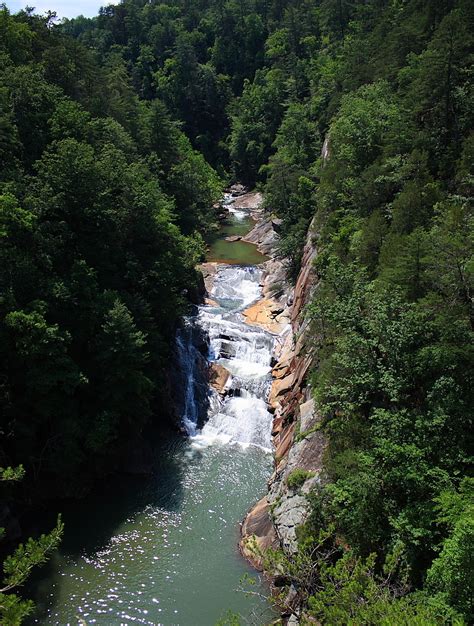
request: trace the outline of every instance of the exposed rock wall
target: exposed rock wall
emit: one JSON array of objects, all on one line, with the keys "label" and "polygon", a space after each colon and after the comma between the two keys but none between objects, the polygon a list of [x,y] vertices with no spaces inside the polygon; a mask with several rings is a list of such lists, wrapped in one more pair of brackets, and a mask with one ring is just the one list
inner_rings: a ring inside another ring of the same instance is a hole
[{"label": "exposed rock wall", "polygon": [[[255,557],[254,544],[263,550],[271,546],[280,546],[289,552],[294,552],[297,546],[296,531],[308,516],[309,506],[306,495],[319,479],[325,445],[324,435],[319,430],[320,419],[311,396],[308,379],[311,366],[314,358],[305,310],[317,285],[313,265],[317,252],[316,240],[313,222],[309,228],[300,271],[295,287],[291,288],[286,284],[283,262],[275,257],[266,263],[263,281],[263,299],[259,318],[257,314],[252,323],[268,323],[268,330],[278,332],[273,371],[273,381],[268,401],[274,416],[272,433],[275,452],[274,472],[269,482],[268,492],[249,512],[242,526],[241,550],[257,567],[261,566],[260,559]],[[267,255],[275,254],[279,224],[273,224],[269,218],[261,221],[245,239],[257,244]],[[296,487],[290,477],[298,469],[299,483]],[[258,310],[259,302],[250,309]]]}]

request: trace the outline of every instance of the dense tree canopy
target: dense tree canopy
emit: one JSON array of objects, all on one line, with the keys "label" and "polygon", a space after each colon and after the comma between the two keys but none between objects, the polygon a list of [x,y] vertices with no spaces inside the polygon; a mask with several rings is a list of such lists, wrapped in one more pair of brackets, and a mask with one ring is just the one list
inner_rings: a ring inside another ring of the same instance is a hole
[{"label": "dense tree canopy", "polygon": [[[213,207],[225,178],[263,187],[267,209],[282,219],[281,254],[287,258],[290,281],[298,274],[307,227],[313,221],[318,250],[316,265],[318,284],[309,311],[317,356],[311,384],[329,437],[323,486],[312,494],[312,517],[302,533],[302,554],[322,531],[333,529],[326,539],[351,551],[322,563],[320,553],[311,568],[322,568],[317,590],[308,590],[306,611],[324,623],[400,623],[407,610],[413,623],[470,623],[474,618],[472,579],[472,473],[473,205],[474,155],[472,69],[474,50],[474,8],[471,0],[317,0],[165,0],[127,0],[102,8],[97,17],[62,21],[26,10],[14,15],[0,8],[0,363],[1,466],[27,468],[20,493],[36,496],[71,493],[114,465],[122,442],[138,437],[148,422],[167,406],[167,387],[162,382],[175,325],[198,281],[193,267],[202,253],[202,235],[213,226]],[[390,591],[380,584],[382,574],[393,562]],[[355,584],[363,599],[357,613],[351,605]]]},{"label": "dense tree canopy", "polygon": [[35,16],[28,10],[12,16],[4,6],[0,10],[0,364],[1,462],[4,467],[25,464],[25,478],[13,492],[7,485],[5,498],[27,503],[35,499],[84,493],[95,477],[115,469],[125,442],[138,438],[151,419],[171,413],[165,374],[175,326],[197,287],[196,262],[202,254],[202,235],[214,222],[212,206],[220,194],[221,182],[216,173],[189,141],[162,101],[141,99],[121,53],[111,50],[107,58],[60,31],[49,17]]}]

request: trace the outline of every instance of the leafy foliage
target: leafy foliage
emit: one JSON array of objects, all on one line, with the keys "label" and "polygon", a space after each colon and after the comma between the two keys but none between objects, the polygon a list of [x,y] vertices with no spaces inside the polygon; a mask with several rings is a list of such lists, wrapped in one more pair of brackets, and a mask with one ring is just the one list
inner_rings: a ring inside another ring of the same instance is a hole
[{"label": "leafy foliage", "polygon": [[169,357],[175,323],[188,306],[187,293],[195,295],[199,280],[194,268],[203,251],[201,233],[214,226],[212,206],[220,194],[221,182],[214,170],[192,146],[161,100],[141,100],[122,56],[112,49],[101,61],[84,46],[63,33],[68,27],[57,27],[28,10],[12,16],[4,6],[0,11],[2,29],[0,82],[2,103],[2,167],[0,179],[0,322],[2,442],[0,449],[2,461],[13,466],[25,463],[25,488],[34,486],[36,497],[72,494],[112,466],[124,441],[139,437],[156,408],[167,414],[167,385],[157,385]]},{"label": "leafy foliage", "polygon": [[[0,587],[0,617],[4,626],[16,626],[31,613],[34,607],[32,601],[24,599],[14,592],[25,582],[33,568],[46,562],[50,553],[58,547],[64,530],[64,526],[59,515],[55,528],[50,533],[41,535],[38,539],[29,538],[24,544],[20,544],[11,555],[7,556],[3,563],[4,577],[2,587]],[[15,468],[9,467],[0,469],[0,481],[5,482],[14,482],[20,480],[24,477],[24,469],[21,465]],[[0,529],[0,539],[4,534],[4,529]]]},{"label": "leafy foliage", "polygon": [[[0,383],[2,466],[26,467],[25,489],[41,498],[43,484],[63,495],[114,465],[122,443],[140,436],[154,412],[167,413],[167,390],[163,380],[175,324],[199,286],[194,266],[203,253],[202,235],[213,226],[222,177],[262,185],[268,210],[281,219],[280,253],[288,260],[288,277],[296,280],[310,223],[317,243],[317,288],[308,311],[316,357],[312,385],[329,442],[323,483],[312,493],[311,537],[334,527],[334,533],[307,545],[302,537],[299,564],[278,555],[280,569],[299,587],[301,611],[324,623],[416,624],[472,621],[472,510],[466,477],[472,469],[473,211],[474,152],[472,78],[474,8],[470,0],[384,2],[343,0],[256,2],[167,0],[164,4],[128,0],[102,8],[96,18],[67,20],[59,24],[28,9],[12,16],[4,6],[0,11]],[[395,560],[399,564],[384,584],[384,567]],[[22,610],[10,595],[11,611]]]}]

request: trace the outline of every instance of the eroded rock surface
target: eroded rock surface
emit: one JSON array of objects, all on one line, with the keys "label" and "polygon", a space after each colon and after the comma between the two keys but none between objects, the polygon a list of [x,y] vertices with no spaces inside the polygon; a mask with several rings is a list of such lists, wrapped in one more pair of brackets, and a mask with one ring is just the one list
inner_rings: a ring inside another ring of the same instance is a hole
[{"label": "eroded rock surface", "polygon": [[[275,469],[270,481],[268,494],[248,513],[247,520],[258,519],[258,524],[243,522],[241,549],[253,561],[252,554],[245,551],[246,543],[254,541],[263,549],[267,545],[271,545],[275,535],[279,544],[290,553],[297,549],[296,531],[307,518],[309,511],[309,503],[306,496],[319,480],[326,441],[319,428],[320,418],[311,395],[308,376],[314,357],[308,330],[309,323],[305,315],[306,308],[317,285],[313,266],[317,251],[314,231],[311,223],[304,249],[302,266],[294,289],[290,289],[285,279],[285,269],[282,260],[273,258],[265,264],[265,272],[263,280],[263,292],[265,299],[246,311],[249,323],[267,324],[281,316],[282,326],[276,343],[275,356],[276,362],[272,370],[273,382],[269,397],[269,404],[274,413],[272,434],[274,447]],[[269,218],[259,222],[244,240],[257,244],[260,250],[271,256],[275,251],[280,223]],[[291,488],[288,482],[294,470],[302,470],[303,481]]]},{"label": "eroded rock surface", "polygon": [[274,334],[280,334],[285,328],[288,323],[289,318],[280,304],[272,299],[265,298],[252,305],[242,312],[248,324],[259,326]]},{"label": "eroded rock surface", "polygon": [[205,288],[207,294],[211,293],[213,285],[217,272],[218,264],[214,262],[207,262],[200,264],[197,268],[202,274],[204,282]]},{"label": "eroded rock surface", "polygon": [[225,367],[220,364],[216,363],[211,363],[210,368],[209,377],[210,385],[221,395],[225,395],[227,391],[227,384],[230,380],[231,374]]}]

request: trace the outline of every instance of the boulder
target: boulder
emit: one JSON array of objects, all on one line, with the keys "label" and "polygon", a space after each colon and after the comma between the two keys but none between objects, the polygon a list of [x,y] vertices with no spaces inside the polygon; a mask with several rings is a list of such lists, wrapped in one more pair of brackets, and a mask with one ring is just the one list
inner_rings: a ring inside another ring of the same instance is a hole
[{"label": "boulder", "polygon": [[262,299],[243,311],[246,323],[259,326],[274,334],[280,334],[284,328],[285,324],[275,319],[276,315],[282,311],[281,306],[273,300],[269,299]]},{"label": "boulder", "polygon": [[259,553],[264,551],[271,547],[275,548],[278,544],[276,533],[270,517],[269,504],[265,495],[248,513],[241,527],[241,534],[242,538],[239,545],[243,556],[250,560],[257,569],[262,569],[262,561]]},{"label": "boulder", "polygon": [[217,363],[212,363],[210,366],[210,370],[209,374],[210,384],[220,395],[225,395],[227,391],[226,386],[231,376],[230,372],[223,366]]},{"label": "boulder", "polygon": [[197,266],[197,268],[202,274],[206,291],[208,294],[212,292],[213,285],[217,271],[218,264],[214,262],[206,262]]},{"label": "boulder", "polygon": [[262,194],[258,192],[249,192],[240,194],[236,197],[232,203],[233,208],[246,210],[250,210],[250,211],[259,209],[262,203],[263,199]]}]

